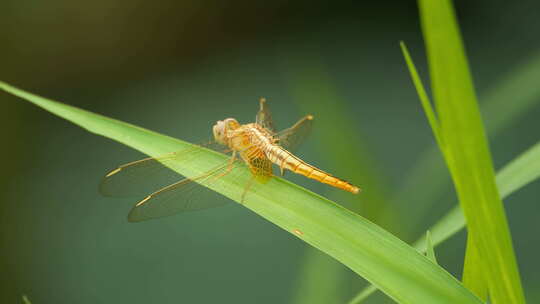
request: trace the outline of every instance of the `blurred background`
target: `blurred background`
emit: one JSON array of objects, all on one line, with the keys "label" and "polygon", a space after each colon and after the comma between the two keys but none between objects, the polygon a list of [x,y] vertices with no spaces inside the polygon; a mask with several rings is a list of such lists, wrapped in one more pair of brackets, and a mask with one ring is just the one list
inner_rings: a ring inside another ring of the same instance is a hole
[{"label": "blurred background", "polygon": [[[286,128],[308,112],[316,117],[314,133],[298,154],[305,160],[363,187],[364,193],[355,197],[291,174],[287,178],[339,202],[389,230],[408,242],[414,241],[456,203],[454,192],[405,66],[398,42],[404,39],[427,85],[428,73],[415,1],[159,1],[121,0],[71,1],[63,0],[37,1],[1,0],[0,5],[0,79],[34,93],[192,142],[201,142],[211,137],[211,125],[217,120],[232,116],[243,122],[253,122],[260,95],[268,98],[278,128]],[[19,303],[24,293],[35,303],[347,303],[367,282],[341,265],[243,207],[235,205],[135,224],[127,223],[126,215],[137,199],[113,199],[102,197],[96,188],[102,176],[117,165],[144,157],[140,153],[104,138],[95,136],[20,99],[0,92],[2,137],[0,186],[0,303]],[[540,2],[529,0],[516,2],[479,0],[455,2],[497,170],[540,139],[540,114]],[[538,225],[540,182],[534,182],[505,200],[516,253],[528,302],[540,303],[540,247]],[[436,248],[439,263],[460,278],[466,237],[464,231]],[[365,303],[392,303],[380,292]]]}]

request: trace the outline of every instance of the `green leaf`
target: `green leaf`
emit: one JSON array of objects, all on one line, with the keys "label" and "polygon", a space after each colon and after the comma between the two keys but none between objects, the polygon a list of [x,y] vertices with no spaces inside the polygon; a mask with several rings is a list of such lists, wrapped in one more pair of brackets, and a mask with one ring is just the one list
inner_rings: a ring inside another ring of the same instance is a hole
[{"label": "green leaf", "polygon": [[465,285],[483,301],[486,301],[488,294],[488,288],[487,281],[484,274],[483,270],[486,266],[483,259],[480,257],[476,244],[473,240],[469,234],[467,241],[467,248],[465,260],[464,270],[462,280]]},{"label": "green leaf", "polygon": [[440,126],[434,110],[433,109],[424,87],[404,42],[400,41],[400,46],[411,76],[427,118],[439,147],[440,147],[443,152],[444,145],[441,139],[440,130]]},{"label": "green leaf", "polygon": [[431,238],[431,234],[429,230],[426,233],[426,255],[432,262],[437,263],[436,254],[435,256],[434,246]]},{"label": "green leaf", "polygon": [[[500,194],[503,199],[540,177],[540,141],[528,149],[502,168],[497,175],[497,184]],[[466,223],[460,208],[458,204],[448,212],[434,225],[429,228],[432,239],[433,245],[435,247],[445,241],[465,227]],[[354,304],[360,303],[370,295],[377,290],[372,284],[358,293],[349,303]],[[413,246],[420,251],[424,252],[427,245],[426,237],[423,236],[415,242]]]},{"label": "green leaf", "polygon": [[469,233],[475,241],[475,245],[485,262],[484,271],[494,303],[525,303],[525,301],[504,208],[495,184],[495,175],[487,142],[465,53],[450,0],[441,1],[419,0],[421,22],[427,50],[434,98],[441,125],[440,134],[444,143],[445,159],[453,180],[461,206],[467,219]]},{"label": "green leaf", "polygon": [[[376,225],[328,200],[280,178],[274,178],[264,185],[257,185],[247,196],[243,205],[258,214],[308,243],[333,257],[375,285],[398,303],[481,303],[479,299],[466,289],[453,277],[443,269],[433,263],[417,251]],[[94,133],[116,140],[151,156],[156,156],[182,149],[191,144],[116,120],[37,96],[0,82],[0,88],[29,101]],[[177,164],[174,169],[184,175],[191,175],[226,161],[226,156],[202,149],[200,160]],[[212,189],[238,202],[241,198],[246,180],[238,180],[228,176],[223,176],[219,184],[212,185]]]},{"label": "green leaf", "polygon": [[501,130],[517,121],[517,117],[527,112],[540,101],[540,87],[537,80],[540,79],[540,50],[536,50],[536,52],[515,66],[510,72],[505,75],[490,89],[482,95],[481,101],[485,101],[481,106],[483,116],[486,117],[485,121],[486,129],[490,136],[496,134]]}]

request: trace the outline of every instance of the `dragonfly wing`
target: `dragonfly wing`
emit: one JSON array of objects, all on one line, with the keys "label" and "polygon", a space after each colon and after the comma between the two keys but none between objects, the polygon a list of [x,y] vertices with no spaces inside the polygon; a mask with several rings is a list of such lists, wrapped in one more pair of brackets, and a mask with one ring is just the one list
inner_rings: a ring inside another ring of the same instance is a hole
[{"label": "dragonfly wing", "polygon": [[205,151],[200,147],[210,148],[215,150],[219,148],[218,144],[213,142],[199,146],[195,146],[171,153],[155,158],[148,158],[125,164],[110,172],[102,179],[99,189],[102,195],[112,197],[120,197],[139,196],[146,195],[156,190],[185,178],[169,167],[174,167],[174,163],[191,161],[200,156],[200,152]]},{"label": "dragonfly wing", "polygon": [[279,142],[279,144],[287,150],[294,152],[308,136],[311,132],[313,125],[313,115],[307,115],[296,123],[291,127],[279,132],[277,135]]},{"label": "dragonfly wing", "polygon": [[249,168],[256,180],[263,183],[269,180],[273,176],[272,167],[272,163],[266,156],[262,155],[257,157],[249,159],[248,164]]},{"label": "dragonfly wing", "polygon": [[272,118],[271,113],[266,103],[266,99],[264,98],[260,98],[259,102],[260,104],[260,108],[256,116],[256,123],[262,126],[267,129],[273,133],[275,133],[275,130]]},{"label": "dragonfly wing", "polygon": [[157,191],[148,196],[135,205],[128,215],[129,222],[138,222],[172,215],[183,212],[199,210],[221,206],[231,201],[224,196],[206,187],[220,181],[221,176],[232,174],[245,174],[245,171],[237,169],[239,162],[235,162],[231,168],[228,162],[200,176],[190,179],[185,179]]}]

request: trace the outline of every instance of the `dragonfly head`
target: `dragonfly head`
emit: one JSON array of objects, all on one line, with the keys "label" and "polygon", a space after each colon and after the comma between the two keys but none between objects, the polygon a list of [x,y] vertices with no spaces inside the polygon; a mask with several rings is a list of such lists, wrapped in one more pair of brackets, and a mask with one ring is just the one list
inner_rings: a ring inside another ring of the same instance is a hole
[{"label": "dragonfly head", "polygon": [[228,137],[227,139],[229,129],[230,130],[233,130],[239,127],[241,125],[233,118],[228,118],[226,119],[221,121],[217,121],[215,125],[213,127],[213,132],[215,140],[219,143],[222,144],[226,145],[228,141]]}]

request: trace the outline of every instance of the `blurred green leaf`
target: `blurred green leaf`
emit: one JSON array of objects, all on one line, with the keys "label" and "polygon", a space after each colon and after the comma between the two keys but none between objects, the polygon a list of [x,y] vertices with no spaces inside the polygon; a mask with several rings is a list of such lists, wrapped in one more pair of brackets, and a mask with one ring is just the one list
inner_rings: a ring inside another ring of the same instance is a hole
[{"label": "blurred green leaf", "polygon": [[348,304],[356,304],[361,303],[365,300],[371,295],[379,289],[373,285],[369,285],[363,289],[348,302]]},{"label": "blurred green leaf", "polygon": [[497,176],[497,182],[502,198],[506,197],[540,177],[540,143],[537,143],[501,169]]},{"label": "blurred green leaf", "polygon": [[305,252],[302,262],[302,267],[297,279],[298,281],[294,290],[294,294],[291,303],[300,304],[323,304],[341,302],[344,293],[343,290],[348,285],[347,278],[344,274],[344,267],[337,262],[318,250],[309,247]]},{"label": "blurred green leaf", "polygon": [[[385,182],[385,178],[378,166],[379,164],[371,151],[369,142],[363,133],[356,126],[354,117],[351,117],[351,111],[348,104],[339,93],[335,86],[333,80],[326,71],[321,59],[313,55],[302,54],[301,56],[283,56],[285,76],[295,104],[299,106],[305,113],[314,114],[318,140],[317,150],[327,157],[333,168],[344,178],[360,184],[360,188],[370,189],[354,199],[354,205],[350,208],[371,220],[378,218],[381,210],[385,209],[388,202],[386,195],[388,188]],[[344,136],[335,136],[340,133]]]},{"label": "blurred green leaf", "polygon": [[[370,150],[370,142],[357,126],[349,108],[350,104],[341,96],[333,78],[329,76],[327,67],[323,65],[324,60],[310,52],[295,56],[289,53],[280,57],[282,64],[285,78],[295,104],[306,113],[314,114],[317,137],[316,148],[326,159],[335,172],[340,172],[340,176],[359,184],[362,188],[369,189],[357,197],[346,197],[352,203],[349,208],[353,211],[377,223],[387,229],[391,229],[392,220],[399,218],[392,213],[387,198],[388,188],[381,173],[379,163]],[[308,303],[327,303],[332,301],[324,300],[334,296],[336,290],[342,289],[343,281],[347,274],[342,267],[334,263],[323,262],[315,251],[310,250],[303,262],[302,271],[306,276],[300,279],[303,283],[295,291],[295,304]],[[383,210],[387,212],[389,220],[382,223],[380,219],[380,214]],[[316,280],[308,277],[312,272],[325,273]],[[326,272],[320,271],[321,263]],[[336,134],[349,134],[344,136],[336,136]],[[338,269],[331,269],[332,265]],[[324,296],[324,292],[331,293]],[[350,134],[353,129],[355,134]]]},{"label": "blurred green leaf", "polygon": [[437,263],[437,261],[434,249],[434,245],[431,238],[431,234],[429,230],[426,233],[426,255],[432,262]]},{"label": "blurred green leaf", "polygon": [[540,79],[540,51],[537,51],[517,64],[511,71],[502,77],[499,81],[483,94],[481,100],[486,100],[481,105],[482,114],[485,118],[485,125],[489,136],[496,134],[501,130],[515,122],[517,117],[525,113],[540,101],[540,87],[537,80]]},{"label": "blurred green leaf", "polygon": [[524,303],[525,301],[504,208],[495,183],[495,176],[488,145],[484,130],[466,57],[451,2],[450,0],[441,1],[419,0],[422,29],[426,45],[434,98],[441,125],[441,135],[444,142],[444,156],[453,180],[461,206],[467,219],[467,227],[478,253],[485,261],[483,271],[490,288],[493,303]]},{"label": "blurred green leaf", "polygon": [[[333,257],[377,286],[393,299],[400,303],[481,303],[478,299],[442,268],[434,264],[417,251],[374,224],[330,201],[280,178],[273,178],[265,185],[256,187],[248,195],[243,205],[263,217]],[[0,88],[35,104],[92,132],[115,140],[151,156],[156,156],[190,147],[188,143],[129,124],[37,96],[0,82]],[[200,160],[175,164],[174,170],[183,175],[192,176],[225,161],[228,157],[202,148]],[[247,180],[240,180],[224,175],[217,184],[210,188],[239,203]]]},{"label": "blurred green leaf", "polygon": [[31,302],[27,296],[25,295],[23,295],[22,298],[23,303],[26,304],[31,304]]}]

